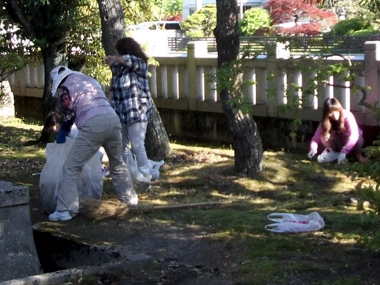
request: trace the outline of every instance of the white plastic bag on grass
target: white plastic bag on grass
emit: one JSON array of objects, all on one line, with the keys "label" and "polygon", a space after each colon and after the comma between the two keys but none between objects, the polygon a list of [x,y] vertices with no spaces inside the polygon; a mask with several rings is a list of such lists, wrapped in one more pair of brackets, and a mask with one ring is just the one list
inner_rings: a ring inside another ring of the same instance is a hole
[{"label": "white plastic bag on grass", "polygon": [[[66,142],[62,144],[52,143],[48,143],[46,147],[46,163],[41,172],[39,184],[43,208],[45,212],[49,214],[54,212],[56,208],[58,193],[61,183],[63,165],[69,152],[73,145],[73,140],[67,137]],[[77,181],[78,192],[80,201],[84,199],[91,199],[100,200],[101,198],[103,187],[103,179],[102,166],[98,154],[95,154],[85,165]]]},{"label": "white plastic bag on grass", "polygon": [[282,233],[283,232],[300,232],[317,231],[323,228],[325,225],[324,219],[317,212],[313,212],[307,215],[294,214],[290,213],[273,213],[268,215],[268,219],[276,223],[269,224],[265,226],[265,229],[272,232]]},{"label": "white plastic bag on grass", "polygon": [[126,158],[125,161],[133,179],[137,181],[145,183],[149,183],[152,181],[158,180],[160,176],[160,169],[163,164],[164,164],[164,161],[162,160],[158,162],[151,160],[148,159],[149,169],[146,170],[146,175],[142,174],[144,173],[139,168],[137,163],[137,159],[135,155],[132,155],[130,161]]},{"label": "white plastic bag on grass", "polygon": [[150,160],[148,160],[150,168],[151,180],[154,181],[159,179],[160,175],[160,169],[161,167],[164,163],[164,161],[162,160],[158,162]]}]

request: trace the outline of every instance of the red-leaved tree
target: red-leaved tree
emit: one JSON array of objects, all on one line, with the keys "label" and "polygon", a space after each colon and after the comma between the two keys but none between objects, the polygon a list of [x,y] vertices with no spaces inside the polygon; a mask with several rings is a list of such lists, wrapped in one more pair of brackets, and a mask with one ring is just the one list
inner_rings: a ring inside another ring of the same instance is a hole
[{"label": "red-leaved tree", "polygon": [[173,15],[166,18],[166,21],[177,21],[182,22],[183,20],[182,14],[176,14],[178,15]]},{"label": "red-leaved tree", "polygon": [[301,0],[270,0],[265,4],[264,8],[268,9],[274,24],[276,27],[276,34],[287,35],[315,35],[320,33],[324,30],[327,30],[337,23],[338,20],[335,12],[322,10],[313,5]]}]

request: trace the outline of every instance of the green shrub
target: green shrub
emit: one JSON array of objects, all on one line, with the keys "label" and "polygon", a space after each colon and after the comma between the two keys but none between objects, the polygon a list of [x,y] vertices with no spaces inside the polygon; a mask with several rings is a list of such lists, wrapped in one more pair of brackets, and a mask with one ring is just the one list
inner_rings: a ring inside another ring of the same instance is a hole
[{"label": "green shrub", "polygon": [[357,186],[357,193],[359,197],[358,209],[362,210],[361,223],[361,237],[360,241],[367,247],[376,250],[380,250],[380,170],[380,140],[376,140],[371,146],[367,146],[364,150],[368,159],[366,163],[361,164],[357,163],[351,164],[348,168],[353,179],[360,177],[360,181]]},{"label": "green shrub", "polygon": [[269,13],[267,10],[260,8],[251,8],[245,12],[242,19],[239,23],[241,36],[245,36],[264,35],[269,34],[273,27],[271,23],[271,18]]},{"label": "green shrub", "polygon": [[362,30],[356,31],[351,35],[356,36],[369,36],[377,33],[379,32],[373,29],[364,29]]},{"label": "green shrub", "polygon": [[185,20],[181,24],[182,28],[184,32],[187,37],[213,37],[213,31],[216,26],[216,16],[217,14],[216,5],[207,5],[190,16]]},{"label": "green shrub", "polygon": [[372,23],[368,20],[361,18],[351,18],[353,19],[349,19],[341,21],[335,25],[332,29],[330,33],[332,35],[339,36],[343,36],[350,35],[348,36],[354,35],[355,32],[363,30],[374,30]]},{"label": "green shrub", "polygon": [[186,36],[190,38],[200,38],[204,37],[204,32],[201,30],[191,30],[186,32]]}]

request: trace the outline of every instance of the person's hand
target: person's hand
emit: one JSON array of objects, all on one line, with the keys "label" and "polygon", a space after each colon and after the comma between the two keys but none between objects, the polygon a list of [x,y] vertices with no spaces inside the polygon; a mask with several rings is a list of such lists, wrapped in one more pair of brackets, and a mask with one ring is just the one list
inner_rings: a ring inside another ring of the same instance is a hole
[{"label": "person's hand", "polygon": [[116,57],[112,55],[107,56],[104,60],[104,63],[108,65],[113,65],[115,63],[116,59]]},{"label": "person's hand", "polygon": [[341,152],[338,157],[338,164],[344,164],[346,158],[346,154],[342,152]]},{"label": "person's hand", "polygon": [[316,150],[310,150],[310,152],[308,154],[309,159],[313,158],[317,152]]},{"label": "person's hand", "polygon": [[66,142],[66,136],[70,133],[65,131],[61,128],[60,129],[57,135],[56,139],[56,143],[58,144],[62,144]]}]

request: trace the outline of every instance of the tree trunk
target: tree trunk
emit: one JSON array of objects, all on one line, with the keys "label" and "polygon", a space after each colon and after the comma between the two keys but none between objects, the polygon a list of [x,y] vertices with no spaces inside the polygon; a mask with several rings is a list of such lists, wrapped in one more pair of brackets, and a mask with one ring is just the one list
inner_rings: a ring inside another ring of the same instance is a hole
[{"label": "tree trunk", "polygon": [[153,160],[158,161],[163,160],[169,156],[171,152],[169,140],[165,129],[158,111],[155,105],[153,105],[153,111],[148,123],[147,132],[146,134],[145,145],[148,157]]},{"label": "tree trunk", "polygon": [[[44,90],[42,100],[42,106],[44,118],[46,119],[47,115],[52,111],[55,111],[59,112],[59,108],[58,99],[52,96],[51,91],[51,83],[50,72],[55,66],[60,65],[65,63],[61,62],[62,58],[58,50],[59,46],[52,44],[47,47],[48,48],[41,49],[44,65],[44,78],[46,83],[44,86]],[[45,120],[44,125],[39,138],[36,140],[27,142],[23,145],[31,145],[38,144],[45,145],[46,143],[54,141],[56,135],[52,133],[50,129],[50,123]]]},{"label": "tree trunk", "polygon": [[115,44],[117,40],[126,36],[126,32],[125,19],[123,11],[121,4],[119,0],[98,0],[99,11],[101,20],[102,34],[102,42],[104,50],[106,55],[115,55]]},{"label": "tree trunk", "polygon": [[56,66],[61,65],[66,65],[68,61],[64,60],[65,56],[65,47],[64,49],[65,41],[64,43],[59,45],[53,44],[49,45],[47,48],[41,49],[44,65],[44,72],[45,70],[44,77],[45,83],[44,87],[43,100],[42,104],[43,106],[44,118],[46,118],[50,111],[57,111],[58,105],[57,98],[53,97],[51,93],[51,83],[50,73],[52,69]]},{"label": "tree trunk", "polygon": [[[263,149],[260,134],[258,133],[256,124],[250,114],[244,114],[241,110],[235,111],[230,102],[235,96],[234,90],[222,90],[220,94],[223,110],[226,117],[229,129],[232,136],[235,155],[235,169],[238,173],[242,173],[249,176],[253,176],[262,170]],[[240,42],[239,37],[238,14],[239,16],[238,8],[236,0],[217,0],[217,25],[214,31],[217,43],[218,61],[218,68],[221,68],[224,63],[230,63],[238,59]],[[236,80],[233,85],[238,86],[242,77],[238,76],[232,80]]]},{"label": "tree trunk", "polygon": [[[119,0],[98,0],[99,10],[101,19],[102,31],[102,42],[106,55],[113,55],[115,52],[115,45],[117,40],[126,36],[124,16],[122,8]],[[153,105],[152,115],[148,123],[145,143],[148,156],[151,159],[159,160],[164,159],[171,154],[169,139],[159,114],[155,105]]]}]

